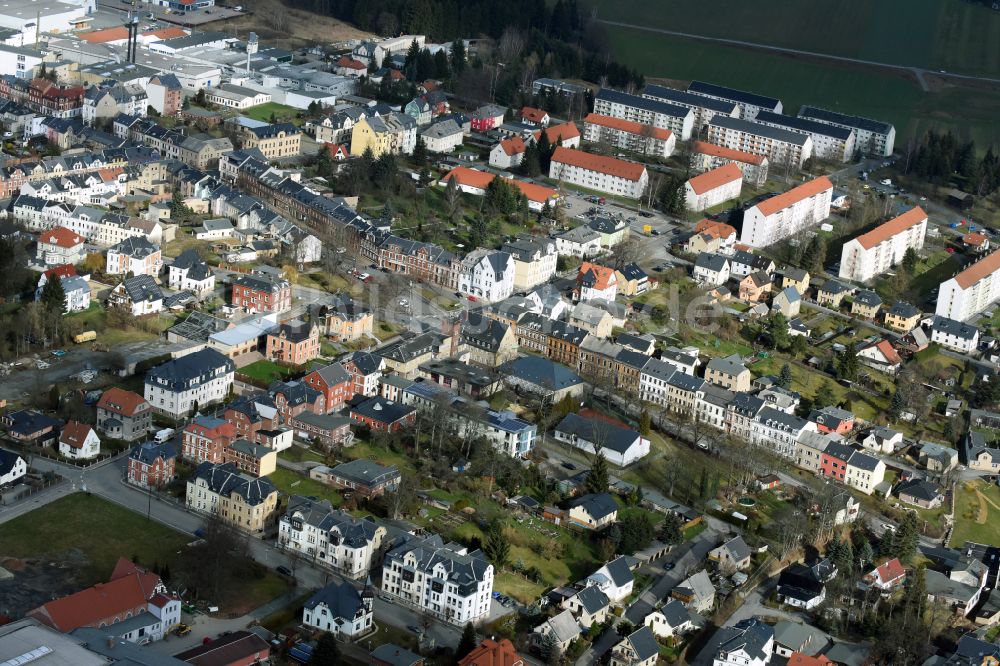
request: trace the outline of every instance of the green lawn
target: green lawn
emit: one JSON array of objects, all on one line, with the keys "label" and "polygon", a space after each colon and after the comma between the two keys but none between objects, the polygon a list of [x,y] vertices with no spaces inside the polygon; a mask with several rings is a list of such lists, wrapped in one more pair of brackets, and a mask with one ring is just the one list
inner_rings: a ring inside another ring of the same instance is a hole
[{"label": "green lawn", "polygon": [[497,575],[494,579],[494,590],[501,593],[509,596],[525,604],[529,604],[539,599],[546,588],[540,584],[535,583],[516,573],[505,571]]},{"label": "green lawn", "polygon": [[279,490],[288,495],[298,495],[315,497],[319,499],[328,499],[334,508],[338,507],[343,503],[343,498],[339,490],[310,478],[303,474],[282,467],[278,468],[268,476]]},{"label": "green lawn", "polygon": [[157,338],[160,332],[170,327],[175,322],[176,317],[170,314],[164,313],[142,319],[143,326],[148,326],[149,330],[143,330],[136,328],[125,330],[107,328],[105,309],[97,301],[92,301],[90,306],[87,310],[65,316],[63,320],[70,331],[84,331],[93,330],[97,332],[98,336],[96,341],[112,348],[128,343],[149,341]]},{"label": "green lawn", "polygon": [[991,545],[1000,546],[1000,489],[995,485],[976,480],[957,484],[955,527],[951,540],[952,547],[961,546],[967,541]]},{"label": "green lawn", "polygon": [[[617,26],[606,26],[613,53],[624,64],[642,71],[648,79],[656,77],[683,82],[698,79],[776,97],[782,101],[784,110],[794,115],[802,105],[808,104],[891,122],[897,129],[896,146],[903,146],[907,137],[921,135],[929,126],[950,129],[963,138],[975,138],[981,149],[1000,140],[1000,130],[994,121],[995,109],[1000,107],[1000,92],[953,86],[924,92],[910,73],[826,61],[819,62],[746,48],[709,43]],[[885,34],[906,34],[908,39],[913,38],[907,29],[898,28],[894,19]],[[616,10],[615,19],[646,25],[653,24],[634,21],[627,11]],[[748,10],[759,11],[760,3],[744,3]],[[782,19],[773,23],[786,32],[788,23]],[[649,3],[650,11],[658,11],[665,3]],[[757,35],[746,29],[740,37],[754,39]],[[824,37],[821,41],[825,44],[835,41]],[[692,3],[670,3],[686,7]]]},{"label": "green lawn", "polygon": [[402,470],[413,470],[413,460],[404,454],[385,449],[368,442],[357,440],[354,445],[344,448],[342,452],[343,456],[352,460],[362,458],[371,459],[383,465],[394,465]]},{"label": "green lawn", "polygon": [[980,5],[958,0],[816,0],[806,3],[795,0],[770,0],[766,2],[744,2],[740,0],[718,0],[712,3],[671,2],[667,3],[648,3],[641,0],[590,0],[583,4],[597,7],[598,18],[712,37],[728,38],[886,63],[991,76],[1000,76],[1000,53],[995,49],[981,49],[976,45],[1000,43],[1000,14]]},{"label": "green lawn", "polygon": [[289,448],[279,452],[279,458],[294,462],[312,461],[321,463],[325,461],[325,456],[320,452],[305,448],[297,445],[294,445]]},{"label": "green lawn", "polygon": [[269,122],[272,113],[279,122],[292,122],[300,125],[302,121],[296,117],[300,110],[293,107],[272,102],[268,102],[242,111],[241,115],[264,122]]},{"label": "green lawn", "polygon": [[260,360],[245,366],[239,370],[239,374],[242,374],[265,385],[268,385],[275,381],[287,378],[293,375],[297,372],[294,368],[280,365],[272,361],[266,360]]},{"label": "green lawn", "polygon": [[89,494],[75,493],[0,525],[0,556],[17,558],[54,557],[72,549],[78,549],[85,555],[88,563],[79,570],[77,580],[81,587],[107,581],[118,559],[137,557],[140,563],[151,565],[157,562],[163,564],[173,561],[177,552],[194,538],[148,520],[143,516]]}]

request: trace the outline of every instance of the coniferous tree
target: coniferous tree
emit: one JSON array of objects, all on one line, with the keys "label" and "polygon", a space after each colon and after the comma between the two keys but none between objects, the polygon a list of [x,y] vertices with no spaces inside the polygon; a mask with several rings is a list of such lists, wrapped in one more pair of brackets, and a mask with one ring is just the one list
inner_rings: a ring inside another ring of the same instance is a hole
[{"label": "coniferous tree", "polygon": [[591,468],[586,479],[585,488],[588,493],[602,493],[607,491],[609,486],[609,471],[607,461],[603,455],[599,451],[594,457],[591,464]]}]

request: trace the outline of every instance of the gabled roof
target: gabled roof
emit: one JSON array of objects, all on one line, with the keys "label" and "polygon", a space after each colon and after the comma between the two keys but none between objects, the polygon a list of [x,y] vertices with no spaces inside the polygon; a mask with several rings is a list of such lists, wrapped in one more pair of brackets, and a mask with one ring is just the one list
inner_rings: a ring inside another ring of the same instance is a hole
[{"label": "gabled roof", "polygon": [[693,141],[690,148],[692,153],[708,155],[722,158],[745,164],[750,164],[756,166],[762,165],[766,160],[765,156],[755,154],[730,148],[723,146],[706,142],[698,141]]},{"label": "gabled roof", "polygon": [[646,168],[641,164],[620,160],[615,158],[595,155],[574,149],[558,146],[553,154],[552,162],[564,164],[621,178],[632,181],[640,180]]},{"label": "gabled roof", "polygon": [[505,638],[498,641],[491,639],[486,639],[469,653],[458,661],[458,666],[523,666],[524,660],[516,651],[512,642]]},{"label": "gabled roof", "polygon": [[578,269],[577,280],[578,284],[598,290],[603,290],[609,288],[611,279],[614,277],[614,270],[610,268],[589,262],[584,261]]},{"label": "gabled roof", "polygon": [[604,493],[587,494],[569,501],[568,506],[572,508],[581,508],[592,517],[595,521],[599,521],[604,518],[618,511],[618,505],[610,494]]},{"label": "gabled roof", "polygon": [[870,249],[883,242],[927,220],[927,214],[918,206],[882,224],[868,232],[859,236],[855,239],[866,249]]},{"label": "gabled roof", "polygon": [[742,172],[736,162],[729,162],[726,164],[693,177],[689,180],[688,184],[696,195],[700,195],[731,183],[742,179]]},{"label": "gabled roof", "polygon": [[628,643],[632,650],[637,661],[641,663],[646,660],[651,659],[657,656],[659,652],[659,645],[651,628],[644,625],[627,636],[624,641]]},{"label": "gabled roof", "polygon": [[86,441],[89,435],[93,432],[93,428],[89,425],[78,421],[70,420],[64,426],[59,439],[60,444],[65,444],[70,447],[76,449],[82,448]]},{"label": "gabled roof", "polygon": [[821,176],[781,194],[769,198],[759,203],[755,206],[762,215],[769,216],[807,198],[814,196],[826,190],[832,190],[832,184],[826,176]]},{"label": "gabled roof", "polygon": [[556,431],[596,444],[604,448],[623,454],[627,452],[630,447],[641,439],[639,433],[633,430],[615,425],[606,421],[594,418],[586,418],[571,412],[556,427]]},{"label": "gabled roof", "polygon": [[316,591],[304,604],[305,609],[312,610],[321,605],[326,607],[329,617],[345,619],[351,621],[355,618],[358,610],[362,608],[362,597],[360,592],[352,585],[346,581],[341,583],[332,583]]},{"label": "gabled roof", "polygon": [[587,613],[592,615],[607,607],[611,603],[605,593],[595,586],[588,586],[582,590],[576,595],[576,599]]},{"label": "gabled roof", "polygon": [[39,233],[39,242],[57,246],[62,248],[69,249],[74,248],[84,243],[83,237],[75,233],[68,228],[59,226],[49,230]]},{"label": "gabled roof", "polygon": [[953,278],[962,289],[967,289],[981,280],[994,273],[1000,270],[1000,250],[999,250],[988,255],[970,266],[958,274]]}]

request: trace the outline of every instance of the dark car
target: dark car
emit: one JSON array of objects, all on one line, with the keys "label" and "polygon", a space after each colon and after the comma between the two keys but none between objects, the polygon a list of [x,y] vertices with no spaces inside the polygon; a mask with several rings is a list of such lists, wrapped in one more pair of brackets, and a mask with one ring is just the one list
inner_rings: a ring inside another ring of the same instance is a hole
[{"label": "dark car", "polygon": [[675,568],[675,563],[672,562],[668,562],[663,567],[665,571],[669,571]]},{"label": "dark car", "polygon": [[641,217],[650,218],[654,217],[654,214],[648,211],[640,211],[639,215],[640,213]]},{"label": "dark car", "polygon": [[419,634],[423,631],[419,626],[415,625],[408,625],[407,628],[409,631],[415,634]]},{"label": "dark car", "polygon": [[276,571],[280,574],[290,577],[293,575],[291,570],[287,567],[283,566],[276,567]]},{"label": "dark car", "polygon": [[570,462],[566,461],[565,461],[561,463],[561,466],[569,470],[574,470],[576,469],[576,465]]}]

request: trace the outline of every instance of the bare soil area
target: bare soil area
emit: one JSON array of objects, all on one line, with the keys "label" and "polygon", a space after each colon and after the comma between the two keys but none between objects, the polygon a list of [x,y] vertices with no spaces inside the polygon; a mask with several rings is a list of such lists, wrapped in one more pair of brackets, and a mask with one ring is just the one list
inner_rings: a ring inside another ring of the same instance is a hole
[{"label": "bare soil area", "polygon": [[75,573],[88,563],[82,551],[74,549],[52,557],[27,559],[7,558],[0,560],[0,565],[13,575],[10,579],[0,580],[0,613],[16,618],[53,599],[73,593],[81,589]]},{"label": "bare soil area", "polygon": [[248,13],[240,17],[219,22],[215,25],[222,31],[243,36],[250,31],[255,31],[261,38],[281,48],[293,49],[317,43],[325,45],[336,44],[350,40],[367,38],[372,35],[329,16],[324,16],[298,9],[290,8],[279,0],[244,0],[243,7]]}]

